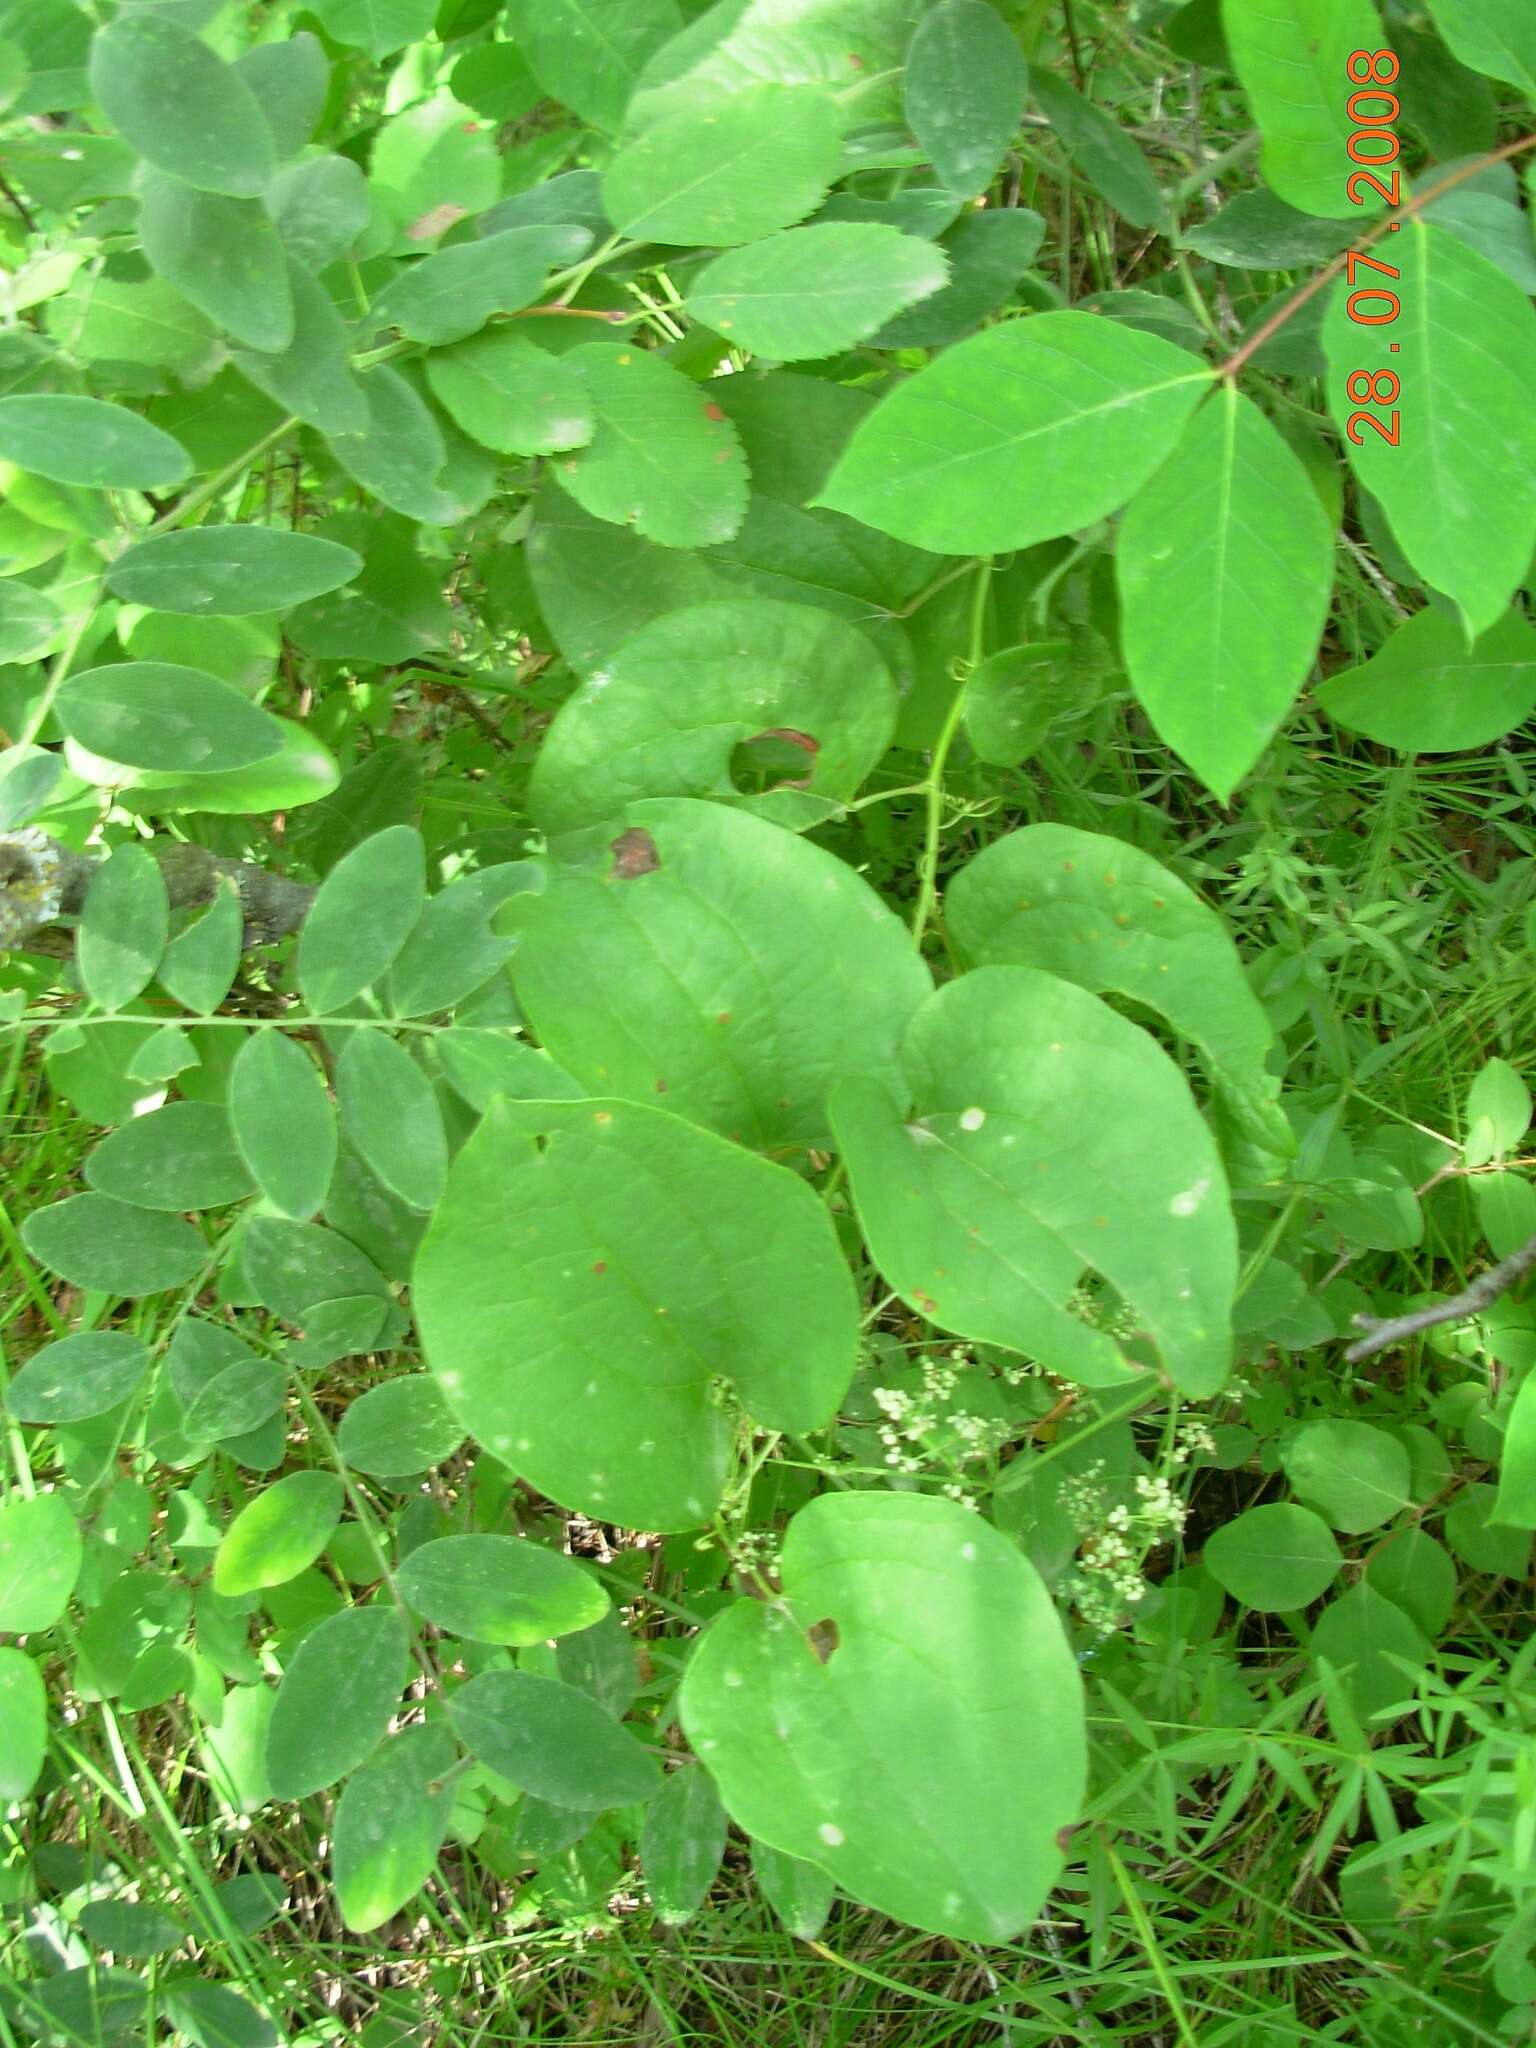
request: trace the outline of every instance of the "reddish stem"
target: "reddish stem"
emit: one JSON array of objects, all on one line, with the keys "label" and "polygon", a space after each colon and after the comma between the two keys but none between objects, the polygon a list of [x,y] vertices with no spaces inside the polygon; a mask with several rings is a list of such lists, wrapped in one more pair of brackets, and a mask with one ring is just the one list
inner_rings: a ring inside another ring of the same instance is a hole
[{"label": "reddish stem", "polygon": [[1218,368],[1217,375],[1231,380],[1260,348],[1324,288],[1346,269],[1350,257],[1367,251],[1388,233],[1393,225],[1420,212],[1437,197],[1487,168],[1536,146],[1536,133],[1528,134],[1459,169],[1415,196],[1389,217],[1385,216],[1349,249],[1341,252],[1269,319]]}]

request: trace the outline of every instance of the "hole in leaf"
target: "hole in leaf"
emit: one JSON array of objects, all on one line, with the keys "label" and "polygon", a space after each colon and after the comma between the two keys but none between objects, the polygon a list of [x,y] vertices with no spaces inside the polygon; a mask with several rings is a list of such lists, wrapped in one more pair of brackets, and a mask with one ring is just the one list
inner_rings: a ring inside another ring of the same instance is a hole
[{"label": "hole in leaf", "polygon": [[732,787],[742,795],[758,795],[777,787],[807,787],[819,743],[813,736],[793,728],[767,729],[738,744],[732,751],[729,770]]},{"label": "hole in leaf", "polygon": [[839,1646],[840,1639],[837,1624],[829,1617],[811,1625],[807,1631],[807,1640],[818,1661],[825,1665]]},{"label": "hole in leaf", "polygon": [[613,875],[615,879],[629,880],[660,869],[661,863],[652,835],[640,828],[629,828],[610,843],[614,858]]}]

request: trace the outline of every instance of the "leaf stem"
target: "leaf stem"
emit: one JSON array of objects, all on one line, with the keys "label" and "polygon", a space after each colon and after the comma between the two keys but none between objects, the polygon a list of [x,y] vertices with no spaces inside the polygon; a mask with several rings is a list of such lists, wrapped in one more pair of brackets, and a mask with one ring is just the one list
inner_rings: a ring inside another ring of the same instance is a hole
[{"label": "leaf stem", "polygon": [[1384,216],[1358,241],[1340,253],[1255,331],[1218,369],[1216,375],[1231,380],[1259,350],[1305,306],[1345,270],[1351,258],[1368,250],[1384,237],[1395,224],[1418,215],[1437,197],[1494,165],[1512,158],[1536,146],[1536,133],[1529,133],[1493,152],[1473,160],[1411,198],[1401,207]]},{"label": "leaf stem", "polygon": [[994,565],[990,557],[979,560],[972,612],[970,641],[962,676],[931,755],[929,772],[922,786],[926,794],[925,840],[919,868],[919,891],[911,928],[914,943],[920,951],[937,896],[936,878],[942,825],[945,767],[963,713],[969,682],[983,658],[986,611]]}]

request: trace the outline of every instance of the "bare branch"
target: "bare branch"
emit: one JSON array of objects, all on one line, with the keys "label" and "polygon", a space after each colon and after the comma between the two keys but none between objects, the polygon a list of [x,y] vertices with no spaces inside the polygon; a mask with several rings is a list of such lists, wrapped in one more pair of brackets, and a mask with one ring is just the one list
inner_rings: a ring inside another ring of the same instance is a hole
[{"label": "bare branch", "polygon": [[1478,1315],[1508,1290],[1536,1264],[1536,1236],[1532,1236],[1519,1248],[1480,1276],[1463,1291],[1440,1304],[1396,1317],[1381,1319],[1357,1313],[1353,1319],[1355,1326],[1369,1333],[1347,1348],[1345,1360],[1356,1364],[1394,1343],[1429,1328]]},{"label": "bare branch", "polygon": [[[35,826],[0,834],[0,949],[27,946],[33,934],[63,918],[78,916],[90,882],[101,863],[91,856],[76,853]],[[221,876],[234,884],[244,913],[246,947],[269,943],[299,928],[313,900],[315,888],[274,874],[259,865],[215,855],[206,848],[166,839],[150,847],[162,871],[173,910],[211,903]]]}]

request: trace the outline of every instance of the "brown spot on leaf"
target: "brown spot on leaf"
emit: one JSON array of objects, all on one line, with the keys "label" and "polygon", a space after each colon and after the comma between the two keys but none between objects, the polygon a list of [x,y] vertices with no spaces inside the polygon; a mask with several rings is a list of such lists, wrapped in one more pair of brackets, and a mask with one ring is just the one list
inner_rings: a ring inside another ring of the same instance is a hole
[{"label": "brown spot on leaf", "polygon": [[594,1274],[603,1274],[608,1270],[606,1261],[598,1261],[593,1264],[591,1269]]},{"label": "brown spot on leaf", "polygon": [[668,1092],[668,1085],[664,1079],[658,1077],[655,1083],[655,1092],[660,1093],[664,1093]]},{"label": "brown spot on leaf", "polygon": [[717,1014],[717,1023],[724,1025],[730,1022],[732,1013],[728,1010],[724,1010]]},{"label": "brown spot on leaf", "polygon": [[703,408],[705,417],[712,421],[723,421],[726,417],[724,410],[717,404],[712,401],[707,401]]},{"label": "brown spot on leaf", "polygon": [[830,1618],[826,1618],[810,1626],[806,1632],[808,1644],[820,1663],[825,1665],[839,1646],[840,1639],[837,1624]]},{"label": "brown spot on leaf", "polygon": [[652,836],[642,828],[628,828],[610,843],[614,858],[613,875],[615,879],[629,880],[660,870],[661,862]]},{"label": "brown spot on leaf", "polygon": [[430,210],[408,226],[406,230],[407,240],[416,241],[431,239],[443,233],[466,215],[466,209],[450,202],[446,202]]}]

